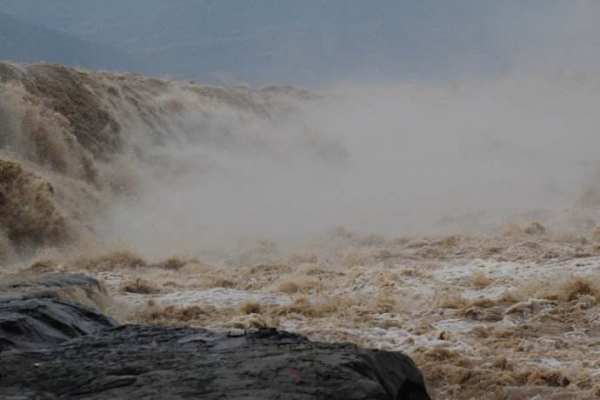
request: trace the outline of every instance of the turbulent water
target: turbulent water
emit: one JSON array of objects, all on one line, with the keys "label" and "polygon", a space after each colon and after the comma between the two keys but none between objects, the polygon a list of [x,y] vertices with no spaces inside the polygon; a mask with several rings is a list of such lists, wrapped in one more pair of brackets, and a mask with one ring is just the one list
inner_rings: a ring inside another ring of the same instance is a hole
[{"label": "turbulent water", "polygon": [[526,76],[445,84],[407,82],[383,85],[346,84],[311,92],[289,87],[216,87],[123,74],[82,71],[59,66],[0,63],[0,259],[5,266],[0,274],[64,270],[84,271],[103,280],[114,300],[113,315],[121,320],[222,327],[277,326],[324,340],[349,340],[369,346],[405,350],[417,360],[437,398],[570,398],[594,398],[600,390],[593,378],[598,375],[600,246],[597,136],[600,82],[589,76]]},{"label": "turbulent water", "polygon": [[[169,82],[134,76],[83,72],[52,65],[25,66],[1,64],[0,120],[2,131],[2,162],[7,206],[2,213],[4,253],[26,255],[45,246],[79,245],[135,247],[142,251],[154,251],[161,255],[189,250],[205,236],[234,223],[240,229],[245,223],[258,224],[255,207],[266,208],[258,202],[258,190],[279,182],[269,182],[269,171],[286,168],[293,176],[296,162],[311,165],[344,163],[345,150],[336,143],[318,135],[300,122],[289,122],[291,109],[300,101],[311,98],[308,93],[290,88],[267,88],[257,91],[241,88],[216,88],[181,82]],[[44,211],[29,207],[32,200],[43,203]],[[291,183],[270,192],[294,190]]]},{"label": "turbulent water", "polygon": [[[0,121],[2,129],[2,159],[7,181],[6,196],[9,205],[2,216],[4,253],[26,255],[42,247],[73,244],[112,249],[119,247],[158,257],[179,254],[198,255],[198,251],[232,251],[236,243],[269,239],[286,246],[340,226],[363,232],[397,235],[419,232],[485,231],[508,222],[537,219],[564,229],[594,224],[595,187],[597,131],[594,106],[600,83],[574,79],[508,79],[491,82],[461,82],[450,85],[411,83],[382,87],[345,85],[317,94],[286,87],[268,87],[260,90],[209,87],[187,82],[173,82],[130,75],[84,72],[51,65],[1,65]],[[42,212],[28,206],[32,198],[41,203]]]}]

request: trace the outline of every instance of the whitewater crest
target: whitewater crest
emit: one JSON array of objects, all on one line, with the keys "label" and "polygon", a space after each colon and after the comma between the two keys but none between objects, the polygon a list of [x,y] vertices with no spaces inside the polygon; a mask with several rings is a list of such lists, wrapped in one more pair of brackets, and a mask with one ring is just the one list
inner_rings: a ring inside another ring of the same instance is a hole
[{"label": "whitewater crest", "polygon": [[108,207],[123,201],[135,201],[147,193],[150,181],[172,191],[165,183],[191,176],[196,177],[206,171],[227,168],[227,155],[252,152],[270,159],[287,159],[291,141],[317,158],[328,152],[344,153],[333,143],[327,143],[306,129],[298,129],[292,134],[276,136],[277,128],[296,105],[314,97],[310,93],[289,87],[269,87],[256,91],[243,87],[225,88],[148,78],[137,75],[93,72],[46,64],[24,65],[0,63],[0,200],[0,258],[4,260],[29,254],[46,246],[59,247],[97,243],[101,228],[98,222],[105,218]]},{"label": "whitewater crest", "polygon": [[[517,78],[485,82],[464,81],[453,85],[404,82],[383,87],[355,84],[329,87],[320,92],[277,86],[254,89],[239,86],[219,87],[126,74],[85,71],[56,65],[0,63],[0,201],[0,252],[2,259],[26,258],[49,249],[85,253],[129,250],[156,261],[175,255],[205,259],[243,259],[248,250],[284,246],[283,253],[341,225],[355,232],[400,236],[405,235],[491,232],[509,223],[528,224],[538,220],[550,230],[591,234],[599,221],[596,154],[597,122],[593,117],[596,92],[571,79]],[[565,135],[564,123],[577,128],[578,135]],[[524,109],[514,98],[532,106]],[[567,90],[573,98],[561,96]]]}]

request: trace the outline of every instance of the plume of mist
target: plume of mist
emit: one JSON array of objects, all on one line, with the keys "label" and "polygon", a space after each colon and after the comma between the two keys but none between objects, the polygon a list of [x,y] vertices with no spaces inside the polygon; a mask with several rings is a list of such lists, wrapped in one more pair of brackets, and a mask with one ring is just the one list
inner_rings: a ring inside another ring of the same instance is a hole
[{"label": "plume of mist", "polygon": [[[525,6],[521,14],[512,12],[479,23],[495,32],[496,53],[510,54],[510,67],[488,75],[467,76],[456,80],[378,81],[373,77],[329,85],[309,93],[287,88],[270,88],[254,91],[247,88],[208,89],[199,86],[131,77],[96,76],[103,84],[122,97],[123,104],[114,105],[114,96],[95,92],[119,123],[126,146],[118,158],[96,165],[99,176],[120,194],[102,193],[101,204],[108,204],[91,225],[102,247],[131,249],[150,257],[185,253],[193,255],[209,250],[227,252],[260,240],[291,245],[340,226],[363,232],[393,235],[451,232],[484,232],[509,222],[538,220],[554,229],[587,229],[597,223],[600,194],[597,183],[600,116],[596,110],[600,92],[600,84],[596,16],[600,15],[597,3],[583,0],[570,2],[557,1],[546,7]],[[65,159],[65,170],[73,177],[88,158]],[[27,148],[16,135],[11,146]],[[60,128],[62,119],[50,114]],[[56,141],[57,152],[65,146]]]},{"label": "plume of mist", "polygon": [[116,202],[99,226],[109,242],[154,255],[233,247],[247,239],[292,243],[341,225],[357,231],[398,235],[452,231],[457,232],[485,230],[519,218],[545,219],[548,224],[566,209],[572,209],[583,189],[590,186],[598,158],[598,116],[595,105],[600,93],[600,79],[561,76],[528,76],[515,78],[435,84],[419,82],[381,85],[341,85],[324,90],[319,97],[294,103],[292,112],[267,120],[243,118],[231,109],[207,124],[200,115],[186,113],[178,123],[187,126],[188,138],[184,143],[144,149],[147,154],[157,152],[150,163],[134,167],[139,175],[140,190],[132,197]]}]

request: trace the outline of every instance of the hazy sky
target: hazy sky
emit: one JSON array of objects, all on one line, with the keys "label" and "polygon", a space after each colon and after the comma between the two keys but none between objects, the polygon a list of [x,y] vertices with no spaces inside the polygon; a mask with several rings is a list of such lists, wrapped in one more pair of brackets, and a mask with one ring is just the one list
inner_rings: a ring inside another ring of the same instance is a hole
[{"label": "hazy sky", "polygon": [[138,70],[143,72],[212,81],[310,84],[346,80],[448,79],[504,74],[519,68],[553,67],[557,72],[567,69],[588,70],[598,67],[600,2],[586,0],[436,0],[302,0],[217,0],[102,0],[0,0],[0,11],[88,41],[104,44],[129,54],[138,63],[114,61],[116,68]]}]

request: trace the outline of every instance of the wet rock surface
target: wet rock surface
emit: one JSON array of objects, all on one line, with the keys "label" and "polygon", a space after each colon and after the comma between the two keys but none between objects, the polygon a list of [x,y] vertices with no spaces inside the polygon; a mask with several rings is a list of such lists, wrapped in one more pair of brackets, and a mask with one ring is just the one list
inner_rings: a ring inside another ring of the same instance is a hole
[{"label": "wet rock surface", "polygon": [[105,328],[113,326],[112,320],[93,310],[71,303],[48,298],[49,299],[16,299],[0,302],[0,351],[15,349],[32,349],[41,348],[60,343],[72,338],[95,333]]},{"label": "wet rock surface", "polygon": [[401,353],[361,349],[350,344],[314,343],[301,336],[272,329],[265,329],[235,333],[217,333],[201,329],[127,325],[115,327],[114,322],[93,309],[66,300],[55,291],[70,287],[92,287],[94,280],[86,277],[53,274],[32,285],[11,283],[12,288],[23,287],[26,293],[20,295],[16,293],[0,298],[0,399],[114,399],[118,398],[173,399],[195,398],[210,399],[394,399],[421,400],[429,399],[420,372],[410,358]]},{"label": "wet rock surface", "polygon": [[[115,322],[102,314],[93,306],[94,302],[102,293],[102,286],[94,279],[81,275],[50,274],[25,281],[8,281],[0,285],[0,352],[10,350],[39,349],[58,344],[75,337],[97,333],[106,328],[115,327]],[[73,299],[89,303],[88,307],[75,302]]]}]

